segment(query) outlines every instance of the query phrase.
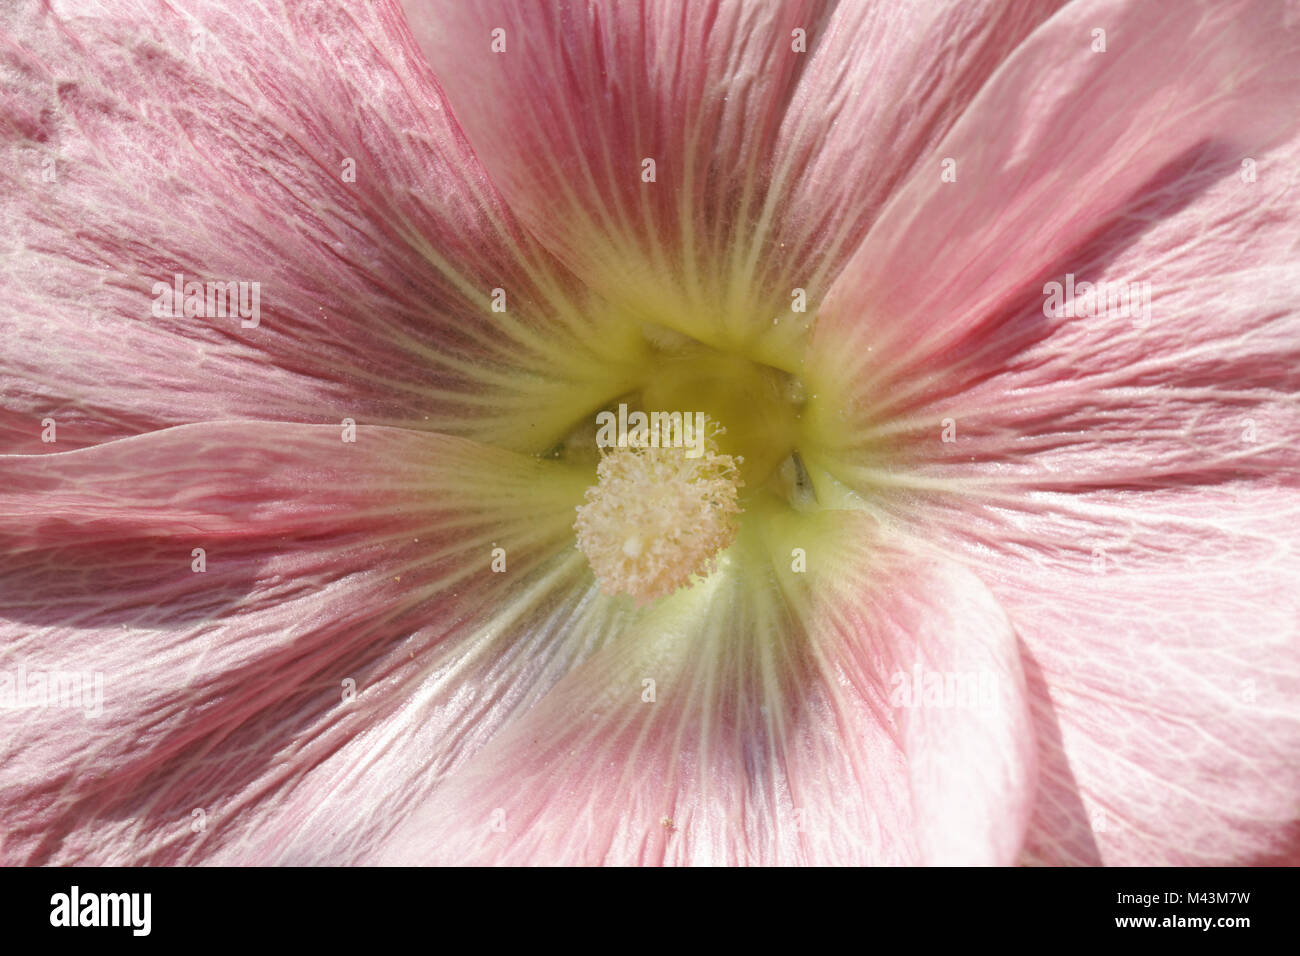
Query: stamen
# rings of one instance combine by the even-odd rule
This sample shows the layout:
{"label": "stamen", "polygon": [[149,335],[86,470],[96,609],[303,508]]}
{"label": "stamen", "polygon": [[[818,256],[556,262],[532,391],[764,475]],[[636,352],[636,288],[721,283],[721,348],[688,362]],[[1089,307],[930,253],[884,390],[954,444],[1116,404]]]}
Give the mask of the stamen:
{"label": "stamen", "polygon": [[674,592],[697,574],[711,573],[717,555],[732,543],[737,531],[739,477],[736,458],[719,454],[712,433],[716,426],[706,434],[704,455],[692,458],[680,447],[617,448],[603,456],[597,468],[598,483],[586,490],[586,503],[578,507],[575,525],[579,545],[606,594],[631,594],[640,605]]}

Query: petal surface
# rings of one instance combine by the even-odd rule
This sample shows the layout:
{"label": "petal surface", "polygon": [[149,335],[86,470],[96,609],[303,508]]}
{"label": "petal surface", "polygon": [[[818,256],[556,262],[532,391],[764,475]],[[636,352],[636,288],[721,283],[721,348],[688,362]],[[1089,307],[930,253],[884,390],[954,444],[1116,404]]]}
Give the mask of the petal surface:
{"label": "petal surface", "polygon": [[[1296,130],[1294,103],[1300,92],[1300,33],[1287,29],[1281,5],[1244,1],[1237,3],[1197,3],[1182,7],[1101,2],[1071,4],[1038,30],[1004,63],[934,152],[955,159],[956,181],[944,181],[938,168],[923,169],[896,193],[842,273],[819,315],[807,374],[825,383],[823,412],[829,432],[847,404],[849,425],[860,428],[864,419],[893,417],[921,392],[961,384],[995,373],[1010,352],[1004,323],[1032,301],[1043,307],[1043,287],[1145,201],[1188,183],[1173,199],[1185,203],[1206,182],[1204,166],[1221,180],[1239,172],[1243,158],[1258,157],[1288,142]],[[1092,29],[1106,30],[1106,52],[1094,52]]]}
{"label": "petal surface", "polygon": [[1227,485],[1195,491],[1038,493],[1023,502],[964,517],[950,539],[988,582],[1023,640],[1029,688],[1039,737],[1041,787],[1024,854],[1027,862],[1061,865],[1293,865],[1300,860],[1300,629],[1300,604],[1293,585],[1300,573],[1300,508],[1294,487],[1256,488]]}
{"label": "petal surface", "polygon": [[[1296,33],[1269,19],[1272,9],[1247,5],[1230,29],[1212,30],[1214,10],[1186,20],[1186,50],[1164,53],[1142,42],[1153,84],[1142,87],[1143,69],[1126,71],[1127,111],[1093,112],[1107,101],[1112,65],[1099,71],[1026,128],[1023,155],[995,142],[970,155],[1002,155],[978,190],[951,184],[909,187],[917,217],[897,230],[901,250],[841,276],[844,297],[824,309],[827,368],[856,368],[848,409],[841,447],[819,460],[861,506],[889,514],[975,570],[1006,609],[1022,643],[1038,735],[1042,790],[1026,844],[1028,862],[1137,865],[1295,862],[1297,850],[1296,756],[1300,751],[1299,645],[1295,596],[1300,365],[1300,195],[1294,110],[1278,108],[1272,93],[1294,87]],[[1143,309],[1091,308],[1081,292],[1060,314],[1048,306],[1048,282],[1146,285]],[[1081,7],[1056,17],[1025,48],[1063,28],[1072,37],[1091,15],[1108,33],[1108,58],[1141,17],[1162,15],[1156,7],[1138,7],[1117,21],[1101,18],[1102,7]],[[952,133],[956,143],[967,121],[995,122],[1000,82],[1019,75],[1021,50]],[[1106,124],[1154,109],[1140,150],[1124,150]],[[1189,93],[1201,107],[1173,136],[1158,132]],[[933,286],[939,224],[949,230],[946,286]],[[1215,80],[1208,89],[1174,79],[1190,65]],[[1037,218],[1018,219],[1021,197],[1036,195]],[[902,249],[912,242],[913,273],[902,275]],[[1254,46],[1232,47],[1242,33],[1261,32]],[[1148,147],[1175,149],[1149,166]],[[1076,157],[1087,154],[1091,167],[1071,174]],[[1228,116],[1216,112],[1253,90]],[[1016,221],[1037,245],[1022,246]]]}
{"label": "petal surface", "polygon": [[[378,860],[389,863],[472,862],[548,864],[1007,863],[1018,854],[1033,795],[1034,755],[1016,645],[1006,619],[983,585],[954,564],[894,547],[861,516],[824,512],[811,524],[773,518],[733,546],[726,565],[707,581],[660,603],[552,689],[542,703],[461,769],[397,833]],[[927,676],[984,680],[984,697],[900,697],[899,688],[916,675],[933,692]],[[808,574],[792,572],[791,544],[807,544]]]}
{"label": "petal surface", "polygon": [[[51,451],[41,440],[43,418],[55,419],[64,449],[177,424],[235,418],[412,425],[531,451],[543,450],[569,430],[573,418],[624,389],[623,341],[636,332],[576,283],[519,228],[471,153],[394,4],[258,3],[236,14],[225,3],[118,0],[93,6],[20,0],[0,13],[0,65],[8,92],[0,119],[0,234],[0,325],[6,368],[0,451]],[[201,285],[199,299],[172,302],[176,278]]]}
{"label": "petal surface", "polygon": [[[356,443],[344,443],[334,427],[240,422],[185,426],[56,455],[0,457],[0,697],[7,729],[0,747],[0,809],[7,823],[2,858],[11,863],[347,862],[373,845],[442,772],[483,744],[499,722],[539,694],[600,641],[602,614],[582,601],[591,580],[572,545],[571,519],[585,480],[556,465],[448,437],[380,427],[359,428]],[[76,674],[85,692],[35,697],[37,674],[49,690]],[[19,679],[33,694],[18,699]],[[98,680],[100,700],[87,697]]]}
{"label": "petal surface", "polygon": [[[528,228],[592,287],[650,321],[786,368],[807,330],[806,320],[902,175],[944,134],[995,67],[1058,4],[731,2],[533,3],[406,0],[409,20],[478,156]],[[796,288],[807,296],[809,312],[794,311]]]}

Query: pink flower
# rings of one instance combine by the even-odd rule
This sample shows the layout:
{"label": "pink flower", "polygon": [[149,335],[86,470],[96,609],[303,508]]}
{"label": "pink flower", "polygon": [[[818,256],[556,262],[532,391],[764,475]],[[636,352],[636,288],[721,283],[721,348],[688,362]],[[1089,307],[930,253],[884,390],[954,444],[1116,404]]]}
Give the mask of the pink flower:
{"label": "pink flower", "polygon": [[[376,3],[111,0],[90,13],[22,0],[0,13],[4,161],[0,538],[0,810],[4,862],[1296,863],[1300,782],[1297,407],[1300,378],[1300,28],[1294,8],[1265,2],[787,3]],[[596,413],[620,407],[694,415],[725,428],[698,457],[596,447]]]}

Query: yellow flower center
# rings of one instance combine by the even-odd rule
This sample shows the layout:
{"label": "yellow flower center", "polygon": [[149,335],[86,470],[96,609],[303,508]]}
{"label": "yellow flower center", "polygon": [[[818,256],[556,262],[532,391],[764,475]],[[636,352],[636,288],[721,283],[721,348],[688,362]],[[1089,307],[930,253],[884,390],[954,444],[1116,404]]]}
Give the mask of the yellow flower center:
{"label": "yellow flower center", "polygon": [[734,542],[742,512],[759,505],[805,510],[814,497],[799,455],[800,418],[806,399],[800,381],[789,373],[658,328],[646,335],[647,347],[639,385],[578,426],[564,443],[563,458],[596,462],[596,483],[588,488],[574,525],[579,545],[605,593],[631,595],[640,605],[670,594],[698,576],[712,573],[719,555]]}

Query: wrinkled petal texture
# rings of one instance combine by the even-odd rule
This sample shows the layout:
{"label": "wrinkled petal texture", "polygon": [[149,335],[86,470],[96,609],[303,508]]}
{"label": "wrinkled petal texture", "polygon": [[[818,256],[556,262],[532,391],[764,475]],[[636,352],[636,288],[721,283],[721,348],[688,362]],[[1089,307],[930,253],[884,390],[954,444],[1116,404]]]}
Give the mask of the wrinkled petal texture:
{"label": "wrinkled petal texture", "polygon": [[[594,693],[617,720],[616,693],[652,654],[676,692],[642,734],[660,786],[620,820],[593,819],[584,839],[546,840],[561,830],[542,821],[505,856],[529,860],[806,860],[1007,862],[1018,850],[1031,802],[1033,769],[1021,672],[1009,629],[989,594],[957,567],[882,545],[879,582],[864,580],[861,545],[824,553],[821,590],[792,582],[748,611],[752,631],[719,624],[752,604],[747,572],[782,565],[758,546],[707,594],[681,601],[677,650],[668,657],[656,622],[598,595],[567,534],[581,476],[530,456],[558,438],[557,395],[569,410],[621,390],[636,320],[665,318],[560,242],[546,213],[503,170],[484,170],[459,129],[477,122],[466,104],[450,112],[390,5],[264,4],[236,17],[218,5],[123,2],[105,11],[30,3],[8,13],[3,67],[15,90],[3,126],[8,175],[4,330],[14,361],[0,433],[4,455],[4,666],[101,672],[107,688],[103,717],[52,709],[18,713],[0,763],[6,859],[29,862],[341,862],[368,859],[443,780],[464,779],[443,803],[516,763],[509,749],[552,720],[572,720]],[[657,246],[661,232],[689,245],[700,220],[672,219],[697,198],[656,212],[644,246],[613,230],[622,270],[668,265],[692,277],[671,304],[725,312],[717,339],[750,338],[729,324],[757,306],[737,282],[698,284],[700,268],[749,276],[786,240],[807,254],[814,300],[905,166],[950,124],[996,63],[1052,5],[996,16],[969,16],[954,4],[925,15],[790,7],[812,34],[812,56],[785,60],[775,85],[750,70],[745,31],[771,56],[790,42],[786,23],[730,5],[720,12],[703,74],[666,47],[631,61],[617,88],[682,89],[701,135],[723,125],[729,145],[782,154],[780,170],[750,168],[734,189],[716,151],[666,166],[707,180],[705,218],[735,213],[764,230],[761,244],[742,246],[711,226],[702,260]],[[907,54],[888,64],[894,90],[931,83],[948,90],[895,132],[902,159],[838,142],[810,106],[824,94],[879,126],[897,121],[864,77],[867,60],[846,47],[866,27]],[[1001,696],[978,721],[896,711],[885,700],[889,670],[905,660],[967,662],[999,675]],[[179,272],[185,279],[260,282],[263,312],[257,325],[153,315],[153,289]],[[972,642],[954,640],[952,612],[882,582],[931,575],[962,591]],[[797,195],[813,181],[845,191],[845,167],[874,184],[849,211]],[[967,39],[956,64],[927,60],[920,37],[935,22]],[[664,101],[649,116],[654,134],[680,136],[680,105]],[[679,816],[681,837],[646,849],[627,835],[663,830],[665,812]],[[706,120],[705,92],[731,81],[736,105]],[[601,753],[627,746],[626,726],[589,742]],[[514,728],[491,755],[474,757],[504,724]],[[745,279],[768,297],[791,278]],[[43,417],[59,423],[57,443],[38,441]],[[339,426],[307,423],[360,418],[354,443]],[[874,622],[854,609],[868,594],[881,614]],[[506,312],[490,309],[497,286],[510,298]],[[498,857],[459,834],[468,855]],[[509,569],[488,567],[500,547]],[[569,786],[553,763],[550,784]]]}
{"label": "wrinkled petal texture", "polygon": [[[0,450],[42,451],[40,421],[55,419],[64,448],[189,422],[244,417],[313,422],[353,419],[459,434],[521,450],[542,451],[564,431],[554,413],[618,390],[623,378],[612,311],[596,303],[519,229],[475,161],[392,4],[265,3],[237,12],[224,3],[121,0],[95,8],[22,0],[0,13],[0,70],[12,94],[0,124],[4,185],[0,193],[0,326],[12,363],[0,425]],[[155,282],[171,286],[177,273],[187,281],[260,283],[260,318],[254,328],[235,318],[153,315]],[[493,311],[493,289],[505,290],[504,311]]]}
{"label": "wrinkled petal texture", "polygon": [[[432,780],[599,641],[608,623],[582,604],[588,577],[568,539],[573,510],[583,482],[533,458],[410,429],[362,428],[355,443],[343,443],[336,427],[243,422],[190,425],[63,454],[0,457],[7,493],[0,514],[4,581],[2,670],[99,672],[104,686],[102,717],[64,708],[7,711],[0,774],[6,860],[35,862],[346,861],[381,839]],[[497,547],[509,557],[501,574],[490,568]]]}
{"label": "wrinkled petal texture", "polygon": [[[1300,150],[1294,106],[1300,96],[1300,31],[1272,4],[1132,5],[1097,3],[1067,7],[1009,59],[936,151],[956,159],[957,181],[942,182],[936,169],[901,189],[828,296],[810,362],[851,383],[830,468],[859,495],[973,566],[1002,602],[1023,644],[1039,736],[1042,791],[1025,850],[1029,862],[1129,864],[1295,862],[1300,858],[1300,690],[1297,485],[1300,442]],[[1059,315],[1045,308],[1046,284],[1069,276],[1095,283],[1150,283],[1149,313],[1130,315],[1109,307]],[[1107,29],[1106,53],[1090,49],[1093,27]]]}
{"label": "wrinkled petal texture", "polygon": [[[56,709],[7,712],[0,780],[5,862],[347,861],[379,841],[406,805],[605,638],[610,609],[587,601],[590,580],[568,532],[584,481],[527,454],[554,442],[553,395],[618,392],[623,371],[599,350],[618,341],[596,327],[609,316],[516,226],[469,152],[393,5],[264,4],[233,15],[223,4],[120,3],[96,6],[20,3],[0,13],[5,77],[3,218],[4,450],[42,453],[3,456],[3,669],[98,671],[105,679],[103,717]],[[261,323],[151,316],[152,285],[179,270],[196,279],[262,280]],[[235,418],[336,422],[318,427],[213,421]],[[507,285],[509,311],[489,313],[489,292]],[[57,421],[57,442],[41,442],[43,417]],[[343,441],[342,418],[357,417],[356,443]],[[496,548],[509,558],[500,575],[490,567]],[[193,570],[194,548],[204,548],[206,569]],[[447,433],[493,441],[495,449]]]}
{"label": "wrinkled petal texture", "polygon": [[[1297,454],[1300,32],[1293,11],[1274,3],[786,3],[258,2],[115,0],[94,5],[20,0],[1,13],[0,334],[6,351],[0,461],[0,670],[69,668],[104,675],[104,715],[55,708],[8,712],[0,752],[1,861],[32,863],[1231,863],[1300,861]],[[796,373],[811,384],[804,455],[824,512],[759,511],[707,581],[644,610],[598,593],[570,530],[589,473],[543,456],[581,415],[643,382],[646,322]],[[179,274],[201,281],[260,282],[261,320],[155,316],[153,287]],[[1151,283],[1150,318],[1046,315],[1043,284],[1065,277]],[[976,701],[899,701],[896,685],[922,673],[972,676],[992,691]]]}
{"label": "wrinkled petal texture", "polygon": [[[697,589],[668,599],[561,682],[537,710],[493,741],[406,823],[377,859],[387,863],[440,862],[662,864],[842,863],[847,864],[1005,864],[1016,859],[1033,799],[1033,745],[1015,636],[995,599],[972,574],[949,562],[910,551],[880,534],[862,514],[824,512],[816,535],[805,522],[765,521],[761,541],[741,540],[727,565]],[[906,705],[891,696],[892,676],[918,668],[982,676],[996,692],[957,707]],[[810,574],[791,573],[788,557],[792,543],[810,543]],[[771,580],[768,590],[753,587],[755,576]]]}
{"label": "wrinkled petal texture", "polygon": [[[525,223],[589,285],[645,319],[786,368],[823,293],[896,184],[949,127],[1000,62],[1058,3],[814,3],[803,0],[615,3],[405,0],[410,22],[479,158]],[[808,312],[791,312],[796,287],[808,296]],[[646,181],[646,160],[654,160],[654,182]]]}

